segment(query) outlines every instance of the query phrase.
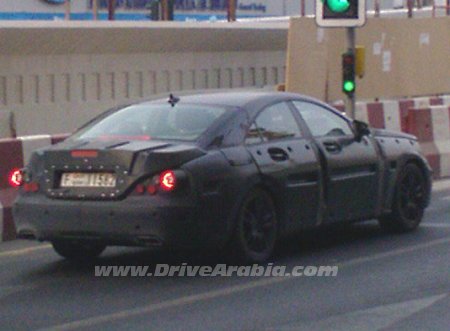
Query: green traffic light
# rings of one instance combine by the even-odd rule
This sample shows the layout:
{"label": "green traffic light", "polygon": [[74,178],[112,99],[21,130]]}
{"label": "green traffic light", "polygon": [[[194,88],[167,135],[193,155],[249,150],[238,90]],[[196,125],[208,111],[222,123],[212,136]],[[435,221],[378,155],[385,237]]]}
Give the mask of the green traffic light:
{"label": "green traffic light", "polygon": [[348,0],[326,0],[326,3],[331,11],[334,12],[338,13],[342,13],[348,10],[350,6],[350,1]]}
{"label": "green traffic light", "polygon": [[344,90],[344,91],[349,93],[354,91],[355,89],[355,82],[353,81],[345,81],[343,86]]}

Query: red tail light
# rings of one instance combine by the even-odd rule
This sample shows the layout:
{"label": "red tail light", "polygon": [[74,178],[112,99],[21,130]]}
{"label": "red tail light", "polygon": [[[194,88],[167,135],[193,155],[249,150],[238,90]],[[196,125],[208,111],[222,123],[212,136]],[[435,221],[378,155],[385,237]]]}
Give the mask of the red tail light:
{"label": "red tail light", "polygon": [[71,156],[75,158],[94,158],[98,157],[98,151],[94,150],[75,150],[71,151]]}
{"label": "red tail light", "polygon": [[9,173],[8,178],[8,180],[9,184],[13,187],[18,187],[22,185],[24,180],[23,174],[22,170],[18,169],[14,169]]}
{"label": "red tail light", "polygon": [[147,192],[148,194],[152,195],[156,194],[157,190],[157,186],[153,184],[148,184],[147,186],[143,184],[138,184],[135,189],[135,193],[141,195]]}
{"label": "red tail light", "polygon": [[140,184],[136,186],[135,191],[138,194],[144,194],[146,190],[146,189],[145,185],[141,184]]}
{"label": "red tail light", "polygon": [[173,170],[167,170],[155,176],[150,179],[143,182],[137,185],[134,190],[135,194],[141,195],[146,194],[151,195],[155,195],[160,190],[167,192],[173,191],[178,186],[183,183],[183,176],[177,178],[177,176]]}
{"label": "red tail light", "polygon": [[29,183],[25,183],[23,186],[24,191],[27,192],[31,192],[35,193],[35,192],[39,191],[39,184],[35,182],[31,182]]}
{"label": "red tail light", "polygon": [[175,189],[176,185],[176,177],[174,172],[170,170],[166,171],[164,171],[164,172],[160,174],[160,176],[159,180],[161,189],[165,191],[171,191]]}
{"label": "red tail light", "polygon": [[156,194],[157,190],[157,186],[152,184],[151,184],[147,186],[147,193],[151,195],[152,195]]}

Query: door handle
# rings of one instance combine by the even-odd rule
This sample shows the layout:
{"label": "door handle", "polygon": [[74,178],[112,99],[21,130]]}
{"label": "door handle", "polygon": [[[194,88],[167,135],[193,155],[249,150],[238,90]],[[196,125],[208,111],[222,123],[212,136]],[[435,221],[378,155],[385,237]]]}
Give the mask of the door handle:
{"label": "door handle", "polygon": [[272,160],[279,162],[285,161],[289,159],[289,157],[288,153],[284,150],[280,148],[273,147],[268,149],[268,152]]}
{"label": "door handle", "polygon": [[335,153],[340,151],[341,149],[340,144],[334,141],[324,141],[323,144],[326,150],[332,153]]}

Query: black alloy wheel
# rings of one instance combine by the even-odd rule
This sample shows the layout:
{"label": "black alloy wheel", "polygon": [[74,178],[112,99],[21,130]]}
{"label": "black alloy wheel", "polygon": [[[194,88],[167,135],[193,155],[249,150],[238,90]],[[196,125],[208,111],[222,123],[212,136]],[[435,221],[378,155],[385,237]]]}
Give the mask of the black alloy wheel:
{"label": "black alloy wheel", "polygon": [[255,189],[247,195],[242,204],[238,216],[235,233],[232,243],[235,257],[239,262],[246,263],[260,263],[265,261],[272,255],[277,239],[277,230],[278,226],[276,209],[272,198],[267,192],[261,189]]}
{"label": "black alloy wheel", "polygon": [[379,220],[381,227],[387,230],[397,232],[406,232],[416,229],[422,220],[424,213],[426,197],[426,185],[425,178],[420,168],[414,164],[407,164],[400,173],[397,181],[392,208],[392,212]]}

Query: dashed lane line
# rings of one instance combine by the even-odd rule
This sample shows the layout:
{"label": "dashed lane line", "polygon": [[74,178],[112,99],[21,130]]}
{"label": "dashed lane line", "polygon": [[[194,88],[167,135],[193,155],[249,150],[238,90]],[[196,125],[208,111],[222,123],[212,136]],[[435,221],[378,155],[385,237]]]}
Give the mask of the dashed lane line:
{"label": "dashed lane line", "polygon": [[51,248],[53,247],[49,244],[44,244],[46,245],[42,245],[25,248],[13,250],[3,251],[5,252],[0,252],[0,258],[3,257],[11,257],[29,254],[32,253],[39,251],[46,250]]}

